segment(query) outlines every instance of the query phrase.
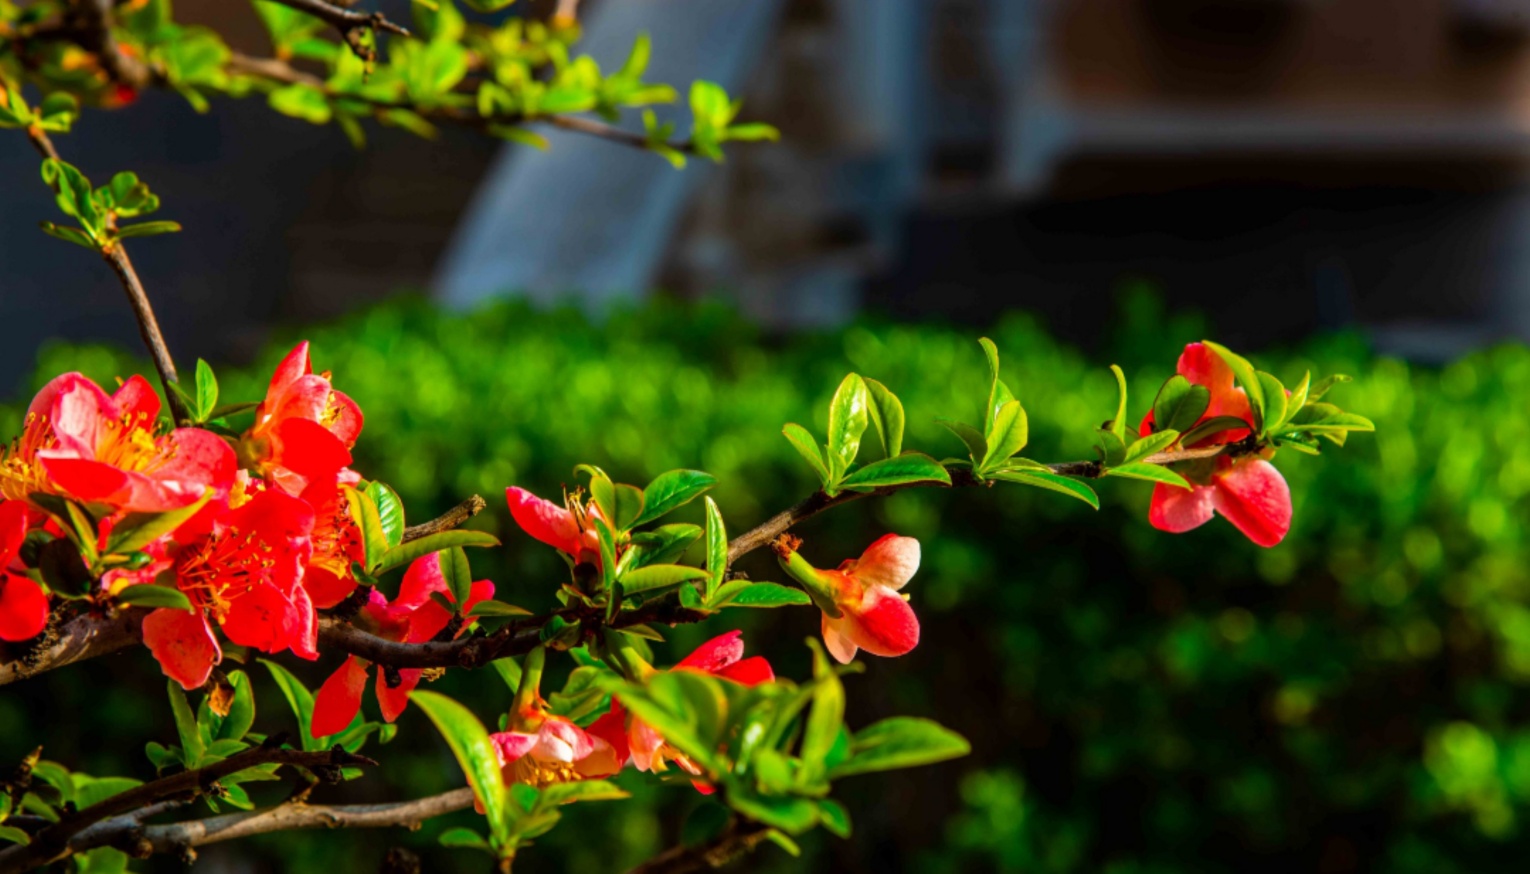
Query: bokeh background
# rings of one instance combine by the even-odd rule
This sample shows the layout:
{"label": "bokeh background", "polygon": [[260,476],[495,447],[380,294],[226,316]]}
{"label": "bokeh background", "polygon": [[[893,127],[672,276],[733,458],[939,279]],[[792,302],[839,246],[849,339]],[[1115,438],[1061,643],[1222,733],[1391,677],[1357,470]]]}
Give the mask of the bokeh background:
{"label": "bokeh background", "polygon": [[[507,548],[473,558],[513,603],[549,607],[557,560],[512,530],[499,495],[512,482],[551,494],[585,461],[633,483],[675,466],[702,466],[723,478],[716,495],[736,529],[759,521],[812,489],[811,476],[778,433],[786,420],[821,422],[831,389],[848,368],[882,379],[905,399],[912,446],[944,457],[958,448],[932,421],[977,408],[983,368],[974,337],[992,335],[1031,418],[1033,456],[1088,458],[1090,425],[1113,412],[1112,361],[1126,368],[1140,412],[1184,343],[1212,334],[1291,383],[1306,369],[1358,376],[1334,398],[1379,426],[1330,458],[1280,457],[1296,498],[1296,525],[1282,546],[1260,551],[1222,522],[1176,538],[1146,525],[1147,485],[1104,483],[1100,512],[1033,490],[907,493],[802,526],[824,564],[891,529],[923,539],[926,559],[911,589],[925,626],[921,648],[849,681],[852,721],[929,714],[973,739],[972,756],[943,766],[845,781],[854,838],[809,837],[803,861],[766,849],[744,868],[858,872],[1475,872],[1516,870],[1530,847],[1530,578],[1526,521],[1530,497],[1530,236],[1530,2],[1508,0],[587,0],[587,48],[604,62],[618,59],[639,29],[654,34],[656,79],[716,79],[746,97],[746,115],[781,127],[782,144],[732,150],[727,165],[675,171],[654,157],[564,136],[545,154],[448,133],[432,143],[378,130],[366,150],[254,103],[223,102],[202,117],[171,95],[149,95],[128,111],[88,114],[68,142],[87,173],[137,169],[187,231],[134,248],[177,356],[214,362],[228,398],[256,397],[273,363],[300,337],[368,414],[357,466],[397,487],[418,520],[479,492],[492,506],[476,524],[505,534]],[[144,369],[121,292],[103,266],[34,230],[54,209],[20,136],[0,141],[0,382],[0,434],[16,433],[27,397],[51,373],[78,368],[101,380]],[[174,735],[157,670],[137,649],[0,692],[0,762],[45,741],[49,755],[93,774],[149,774],[137,744]],[[516,866],[527,871],[612,872],[672,843],[695,796],[675,788],[639,790],[651,802],[580,809]],[[447,820],[416,833],[284,835],[205,851],[197,871],[369,872],[393,844],[420,851],[430,871],[479,870],[481,859],[431,847]],[[332,791],[336,801],[410,796],[446,788],[460,777],[423,717],[410,711],[379,775]],[[738,622],[784,675],[805,673],[810,611],[779,611],[676,631],[669,657]],[[265,48],[257,20],[239,4],[181,0],[178,15],[219,25],[237,47]],[[491,715],[510,699],[492,675],[452,675],[437,685]],[[260,667],[252,666],[266,730],[291,721]],[[334,667],[289,661],[313,686]]]}

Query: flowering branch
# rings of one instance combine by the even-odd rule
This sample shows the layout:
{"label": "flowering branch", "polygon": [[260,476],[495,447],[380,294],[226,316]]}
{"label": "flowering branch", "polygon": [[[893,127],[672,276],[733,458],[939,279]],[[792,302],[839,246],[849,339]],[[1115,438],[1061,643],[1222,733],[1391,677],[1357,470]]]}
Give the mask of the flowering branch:
{"label": "flowering branch", "polygon": [[378,764],[372,759],[348,753],[338,747],[328,751],[305,751],[282,748],[270,742],[236,754],[206,767],[184,771],[130,789],[78,811],[65,814],[55,823],[40,830],[29,843],[0,851],[0,874],[14,874],[66,858],[73,852],[71,840],[98,823],[129,815],[142,808],[170,800],[194,798],[205,793],[218,780],[258,766],[272,764],[319,768]]}

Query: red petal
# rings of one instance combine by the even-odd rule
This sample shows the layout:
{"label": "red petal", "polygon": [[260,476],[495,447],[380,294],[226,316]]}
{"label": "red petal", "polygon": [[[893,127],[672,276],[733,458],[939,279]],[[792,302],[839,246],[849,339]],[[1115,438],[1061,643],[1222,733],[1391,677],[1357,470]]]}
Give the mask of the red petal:
{"label": "red petal", "polygon": [[354,445],[363,427],[364,417],[358,405],[349,396],[337,391],[333,391],[330,402],[338,415],[328,427],[347,446]]}
{"label": "red petal", "polygon": [[1255,458],[1235,462],[1215,475],[1215,508],[1256,544],[1266,547],[1277,545],[1289,530],[1292,517],[1291,499],[1288,485],[1277,469],[1267,461]]}
{"label": "red petal", "polygon": [[301,634],[301,625],[291,602],[272,585],[258,584],[233,599],[221,625],[226,636],[235,644],[258,649],[270,653],[289,648],[296,634]]}
{"label": "red petal", "polygon": [[509,487],[507,491],[507,499],[512,516],[519,526],[535,539],[571,555],[577,555],[580,547],[580,530],[573,516],[564,507],[542,499],[519,487]]}
{"label": "red petal", "polygon": [[0,640],[16,642],[31,639],[42,632],[46,624],[49,611],[48,599],[38,584],[25,577],[6,575],[0,572]]}
{"label": "red petal", "polygon": [[714,638],[702,644],[675,666],[675,668],[688,668],[715,674],[742,658],[745,648],[741,630],[734,630]]}
{"label": "red petal", "polygon": [[311,564],[304,573],[303,584],[315,608],[326,609],[334,606],[351,594],[357,586],[356,581],[348,576],[342,577],[323,567]]}
{"label": "red petal", "polygon": [[400,585],[399,594],[392,602],[393,607],[414,610],[428,603],[435,603],[428,598],[432,592],[449,593],[440,564],[440,552],[434,552],[417,559],[411,563]]}
{"label": "red petal", "polygon": [[351,453],[340,439],[317,422],[301,418],[287,418],[278,426],[277,434],[281,447],[278,464],[304,477],[313,478],[331,476],[352,463]]}
{"label": "red petal", "polygon": [[317,613],[306,589],[301,586],[295,586],[292,591],[292,606],[296,623],[290,645],[293,653],[299,657],[311,661],[317,659],[318,618]]}
{"label": "red petal", "polygon": [[1150,506],[1149,521],[1157,529],[1173,533],[1180,533],[1194,529],[1208,521],[1213,515],[1214,488],[1207,486],[1194,486],[1191,490],[1160,483],[1155,485]]}
{"label": "red petal", "polygon": [[163,608],[151,612],[142,623],[143,640],[160,664],[165,675],[177,681],[188,691],[204,685],[214,665],[221,661],[221,650],[202,613],[177,609]]}
{"label": "red petal", "polygon": [[[1209,388],[1211,395],[1209,405],[1202,419],[1224,416],[1231,416],[1252,423],[1252,413],[1245,391],[1235,385],[1235,377],[1231,368],[1219,355],[1200,342],[1187,345],[1178,362],[1177,372],[1192,383]],[[1231,442],[1242,439],[1248,435],[1248,430],[1239,429],[1219,433],[1211,438],[1197,442],[1197,446]]]}
{"label": "red petal", "polygon": [[390,688],[386,681],[386,670],[379,669],[375,687],[375,691],[383,718],[386,722],[391,723],[408,707],[409,695],[418,685],[422,673],[421,669],[399,669],[401,684],[396,688]]}
{"label": "red petal", "polygon": [[160,400],[149,382],[141,376],[135,374],[127,380],[112,396],[118,415],[141,415],[147,424],[152,424],[159,414],[161,407]]}
{"label": "red petal", "polygon": [[918,620],[908,602],[891,590],[881,586],[872,586],[867,588],[861,603],[845,613],[850,620],[848,629],[853,642],[870,653],[881,656],[899,656],[911,651],[918,643],[920,632]]}
{"label": "red petal", "polygon": [[[154,472],[153,476],[156,480],[215,487],[222,492],[232,486],[238,469],[237,457],[230,445],[217,435],[205,430],[193,428],[181,428],[171,432],[167,438],[173,455],[167,463]],[[191,490],[199,493],[201,489]]]}
{"label": "red petal", "polygon": [[902,588],[918,570],[921,556],[920,545],[917,539],[889,533],[880,538],[864,551],[856,564],[853,572],[856,578],[865,585],[880,585],[896,591]]}
{"label": "red petal", "polygon": [[627,713],[619,702],[613,698],[608,712],[597,719],[587,730],[591,736],[606,741],[613,749],[619,762],[626,763],[630,756],[627,726]]}
{"label": "red petal", "polygon": [[268,395],[278,393],[300,378],[311,373],[311,366],[309,354],[309,344],[306,340],[299,343],[279,364],[275,370],[268,389]]}
{"label": "red petal", "polygon": [[121,500],[126,500],[129,495],[132,483],[127,473],[111,465],[91,459],[76,458],[42,457],[41,462],[53,484],[73,497],[86,502],[114,503]]}
{"label": "red petal", "polygon": [[369,664],[352,655],[322,685],[315,698],[310,731],[312,737],[317,738],[342,732],[349,726],[360,710],[362,694],[367,681]]}
{"label": "red petal", "polygon": [[26,502],[19,501],[0,501],[0,571],[7,567],[24,542],[28,529],[28,510]]}
{"label": "red petal", "polygon": [[746,686],[752,686],[774,680],[775,676],[771,667],[764,657],[756,656],[738,662],[719,671],[715,672],[717,676],[734,681]]}

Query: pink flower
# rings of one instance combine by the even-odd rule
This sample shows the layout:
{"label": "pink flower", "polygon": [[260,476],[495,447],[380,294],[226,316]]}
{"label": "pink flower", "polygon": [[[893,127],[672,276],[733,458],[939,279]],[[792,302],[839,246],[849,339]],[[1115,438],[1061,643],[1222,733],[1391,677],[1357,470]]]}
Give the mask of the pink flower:
{"label": "pink flower", "polygon": [[[448,624],[453,615],[429,596],[438,592],[450,601],[452,597],[440,566],[440,553],[431,553],[413,562],[405,574],[398,597],[391,602],[374,589],[354,621],[357,627],[390,640],[408,643],[421,643],[433,640]],[[359,711],[371,663],[352,655],[324,683],[317,694],[310,731],[315,738],[343,732]],[[396,687],[389,686],[384,672],[379,672],[374,690],[384,719],[391,724],[407,706],[410,694],[421,679],[422,670],[405,668],[397,671],[401,683]],[[494,583],[485,580],[473,582],[464,612],[494,595]]]}
{"label": "pink flower", "polygon": [[13,642],[27,640],[40,634],[46,626],[49,610],[48,598],[39,585],[31,579],[12,570],[28,530],[28,511],[25,503],[14,500],[0,501],[0,639]]}
{"label": "pink flower", "polygon": [[617,773],[621,767],[621,760],[610,743],[580,728],[570,720],[549,714],[539,707],[531,712],[511,713],[512,730],[491,734],[507,783],[522,783],[539,788],[552,784],[604,777]]}
{"label": "pink flower", "polygon": [[593,502],[582,505],[577,496],[567,497],[565,507],[543,499],[520,487],[509,487],[506,492],[508,505],[513,518],[524,531],[535,539],[568,555],[576,563],[587,562],[599,565],[600,549],[598,536],[590,521],[592,516],[598,516],[598,511]]}
{"label": "pink flower", "polygon": [[[350,451],[363,428],[363,416],[358,406],[346,395],[333,389],[329,374],[313,374],[306,340],[297,346],[276,368],[265,398],[256,411],[255,422],[240,442],[241,454],[246,463],[289,494],[301,496],[310,480],[334,476],[348,467],[352,460]],[[341,476],[341,481],[354,481],[354,476]]]}
{"label": "pink flower", "polygon": [[[1215,457],[1209,473],[1181,472],[1194,486],[1189,490],[1162,483],[1155,485],[1148,519],[1155,528],[1173,533],[1181,533],[1199,527],[1219,513],[1257,544],[1268,548],[1279,544],[1291,526],[1292,508],[1289,487],[1281,474],[1268,460],[1253,455],[1235,458],[1225,455]],[[1211,399],[1207,411],[1196,424],[1218,416],[1236,417],[1253,426],[1253,416],[1244,389],[1236,386],[1233,371],[1219,355],[1199,342],[1187,345],[1178,362],[1178,373],[1190,382],[1210,389]],[[1249,436],[1250,429],[1232,428],[1208,436],[1194,444],[1199,447],[1235,442]],[[1152,416],[1150,412],[1140,428],[1144,435],[1152,433]]]}
{"label": "pink flower", "polygon": [[[618,700],[613,699],[609,711],[590,726],[590,733],[609,742],[616,751],[619,762],[630,760],[639,771],[659,773],[665,771],[669,760],[695,778],[703,776],[700,768],[686,756],[668,744],[662,735],[642,720],[630,715]],[[743,659],[744,645],[741,631],[734,630],[704,643],[670,670],[675,671],[698,671],[750,686],[773,680],[775,675],[769,663],[761,656]],[[692,782],[704,795],[714,791],[710,784],[699,779]]]}
{"label": "pink flower", "polygon": [[160,402],[145,379],[134,375],[111,396],[82,374],[68,373],[51,380],[35,397],[28,410],[22,435],[6,450],[0,463],[0,494],[11,500],[24,500],[34,492],[52,493],[131,511],[159,512],[186,506],[198,500],[209,487],[222,493],[231,485],[236,469],[235,454],[220,437],[199,428],[178,428],[162,435],[157,429]]}
{"label": "pink flower", "polygon": [[843,665],[851,662],[860,648],[879,656],[900,656],[912,650],[919,641],[919,621],[905,598],[897,593],[919,569],[921,547],[915,538],[889,534],[872,543],[858,559],[845,560],[836,570],[826,571],[813,568],[796,551],[800,541],[785,534],[772,545],[785,570],[800,582],[823,612],[822,631],[828,652]]}

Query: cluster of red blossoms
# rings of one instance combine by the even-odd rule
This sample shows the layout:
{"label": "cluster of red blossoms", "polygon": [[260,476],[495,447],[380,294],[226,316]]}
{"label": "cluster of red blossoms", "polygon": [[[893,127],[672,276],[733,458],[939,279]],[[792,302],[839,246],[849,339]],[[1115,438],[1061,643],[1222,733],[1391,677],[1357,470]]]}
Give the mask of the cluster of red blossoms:
{"label": "cluster of red blossoms", "polygon": [[133,585],[151,584],[178,589],[192,609],[161,607],[144,618],[143,639],[168,675],[188,689],[202,685],[223,655],[217,630],[231,643],[271,653],[288,649],[305,658],[317,658],[317,608],[335,605],[355,588],[350,562],[361,557],[359,539],[342,490],[361,479],[348,465],[363,419],[355,403],[332,387],[328,374],[313,374],[306,342],[292,351],[277,368],[251,427],[237,438],[198,428],[161,428],[159,400],[145,379],[135,376],[110,395],[78,372],[51,381],[30,404],[22,434],[0,455],[0,556],[6,569],[0,583],[0,638],[15,641],[32,638],[44,630],[50,603],[37,582],[21,574],[14,560],[29,531],[40,529],[57,538],[65,533],[43,507],[50,496],[78,502],[97,523],[95,549],[106,550],[117,526],[141,524],[145,514],[181,513],[180,524],[137,549],[145,560],[104,572],[99,583],[105,595],[116,596]]}

